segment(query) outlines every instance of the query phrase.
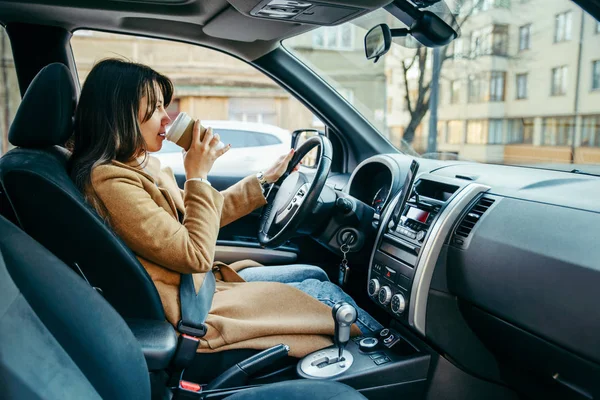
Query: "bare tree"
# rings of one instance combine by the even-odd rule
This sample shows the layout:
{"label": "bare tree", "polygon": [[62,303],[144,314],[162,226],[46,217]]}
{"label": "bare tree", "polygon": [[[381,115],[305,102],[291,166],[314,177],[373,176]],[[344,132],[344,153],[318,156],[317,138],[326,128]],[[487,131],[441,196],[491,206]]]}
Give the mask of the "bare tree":
{"label": "bare tree", "polygon": [[[421,123],[430,108],[431,76],[427,77],[427,72],[428,58],[432,57],[427,47],[421,46],[415,50],[413,57],[401,61],[407,109],[410,115],[410,122],[404,131],[403,140],[409,144],[413,142],[416,129]],[[471,7],[457,23],[460,27],[467,21],[474,11],[484,0],[474,0]],[[441,69],[446,60],[454,56],[448,53],[449,46],[444,46],[440,51],[440,59],[439,68]],[[409,70],[416,66],[418,67],[418,77],[415,88],[411,91],[411,83],[409,77]]]}

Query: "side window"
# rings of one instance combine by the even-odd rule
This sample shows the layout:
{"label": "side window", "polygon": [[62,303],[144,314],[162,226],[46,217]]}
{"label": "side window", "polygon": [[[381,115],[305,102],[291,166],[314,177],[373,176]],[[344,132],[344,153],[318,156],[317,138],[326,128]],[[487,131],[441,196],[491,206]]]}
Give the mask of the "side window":
{"label": "side window", "polygon": [[2,155],[14,147],[8,141],[8,132],[11,124],[14,119],[17,109],[21,101],[21,99],[16,72],[10,42],[4,27],[0,26],[0,51],[1,55],[0,68],[0,129],[2,133],[2,139],[0,143],[0,155]]}
{"label": "side window", "polygon": [[259,135],[259,141],[261,145],[265,146],[270,145],[274,145],[282,143],[276,136],[268,134],[263,134]]}
{"label": "side window", "polygon": [[213,128],[214,132],[220,134],[222,143],[231,144],[232,148],[241,148],[250,147],[251,140],[250,142],[247,137],[248,133],[244,131],[234,130],[227,129]]}
{"label": "side window", "polygon": [[[105,58],[113,57],[122,58],[147,65],[172,79],[175,88],[174,97],[167,110],[171,119],[184,112],[210,126],[221,136],[221,140],[232,145],[231,150],[216,162],[211,173],[216,174],[238,171],[248,174],[266,169],[281,155],[285,154],[291,146],[291,132],[298,129],[315,128],[318,121],[309,110],[271,79],[251,66],[231,56],[206,48],[176,42],[124,35],[119,35],[87,30],[74,32],[71,43],[80,79],[82,85],[87,75],[95,63]],[[178,147],[165,141],[161,150],[153,155],[161,159],[161,164],[172,166],[175,171],[183,171],[181,151]]]}

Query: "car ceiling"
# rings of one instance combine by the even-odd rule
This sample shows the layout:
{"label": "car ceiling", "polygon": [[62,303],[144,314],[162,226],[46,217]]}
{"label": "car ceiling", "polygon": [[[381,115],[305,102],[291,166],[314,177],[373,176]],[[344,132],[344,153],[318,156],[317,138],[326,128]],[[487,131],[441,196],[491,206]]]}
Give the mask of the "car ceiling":
{"label": "car ceiling", "polygon": [[[312,24],[289,21],[273,20],[251,16],[250,12],[258,6],[268,3],[268,0],[87,0],[83,2],[78,0],[0,0],[0,20],[4,26],[13,22],[58,26],[70,31],[78,29],[91,29],[157,37],[198,44],[222,50],[248,61],[252,61],[279,46],[281,40],[310,30],[324,23]],[[303,0],[330,9],[342,6],[355,9],[353,14],[332,22],[336,25],[364,14],[388,4],[391,0],[320,0],[316,2],[309,0]]]}

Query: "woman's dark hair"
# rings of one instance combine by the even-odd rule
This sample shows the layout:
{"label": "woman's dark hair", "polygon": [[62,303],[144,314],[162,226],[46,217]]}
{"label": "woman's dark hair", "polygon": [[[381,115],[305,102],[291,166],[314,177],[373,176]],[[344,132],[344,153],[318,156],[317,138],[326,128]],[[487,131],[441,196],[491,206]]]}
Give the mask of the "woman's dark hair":
{"label": "woman's dark hair", "polygon": [[[165,108],[172,101],[173,85],[169,78],[144,65],[117,59],[104,59],[94,66],[85,80],[75,113],[74,132],[69,144],[72,154],[67,165],[71,178],[93,206],[103,208],[91,187],[91,172],[97,166],[109,163],[113,160],[124,162],[131,161],[145,151],[146,145],[140,130],[140,124],[150,119],[157,106],[156,88],[162,91]],[[140,103],[145,95],[146,99],[146,112],[141,121],[138,121]]]}

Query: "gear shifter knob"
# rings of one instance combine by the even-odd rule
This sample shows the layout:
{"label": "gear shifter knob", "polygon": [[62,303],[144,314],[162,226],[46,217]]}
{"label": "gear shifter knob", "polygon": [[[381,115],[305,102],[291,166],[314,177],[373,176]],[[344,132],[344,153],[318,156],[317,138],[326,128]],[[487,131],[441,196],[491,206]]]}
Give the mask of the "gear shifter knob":
{"label": "gear shifter knob", "polygon": [[357,320],[357,311],[355,307],[346,302],[337,302],[332,310],[332,313],[335,325],[335,329],[334,342],[337,347],[338,345],[339,355],[338,359],[341,360],[343,353],[343,351],[350,338],[350,333],[351,325]]}

